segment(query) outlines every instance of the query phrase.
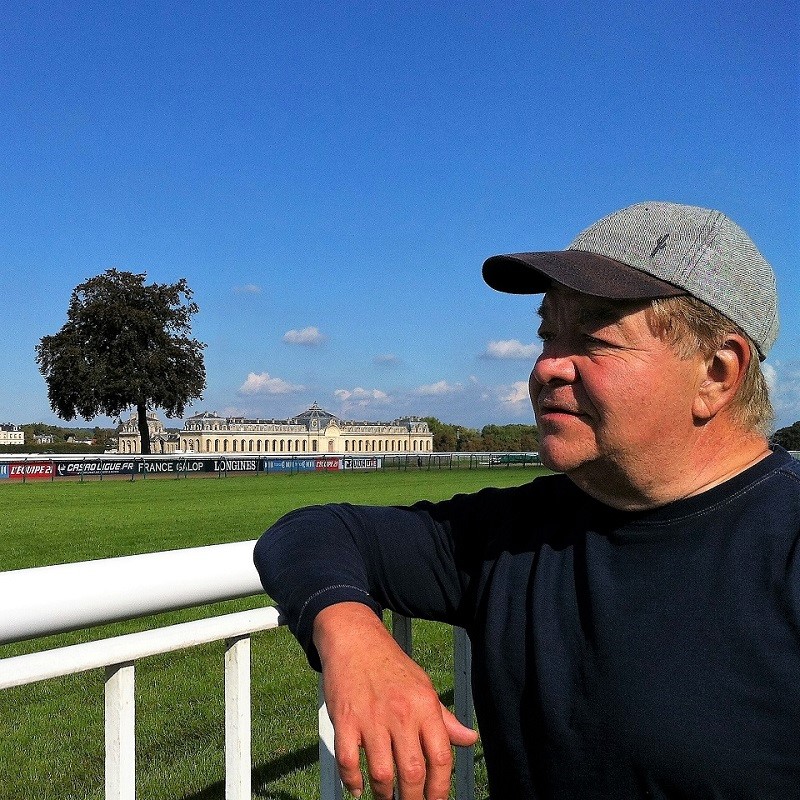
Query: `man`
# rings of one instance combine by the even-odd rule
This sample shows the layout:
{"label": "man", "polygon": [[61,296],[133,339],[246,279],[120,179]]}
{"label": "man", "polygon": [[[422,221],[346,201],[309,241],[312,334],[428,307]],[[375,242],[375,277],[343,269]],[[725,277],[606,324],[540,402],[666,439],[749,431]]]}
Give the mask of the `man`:
{"label": "man", "polygon": [[364,787],[357,757],[363,748],[375,797],[390,799],[394,780],[403,800],[447,798],[453,745],[470,744],[476,737],[441,707],[426,675],[400,651],[376,615],[382,608],[465,626],[473,645],[473,690],[493,799],[768,798],[800,797],[800,464],[766,441],[772,411],[759,365],[777,336],[777,303],[773,271],[741,228],[719,212],[668,203],[644,203],[614,213],[585,230],[565,251],[497,256],[484,263],[484,279],[500,292],[545,293],[540,309],[542,349],[529,382],[543,462],[558,473],[517,488],[495,489],[405,508],[323,507],[294,512],[276,524],[258,543],[254,556],[266,590],[279,602],[313,665],[322,669],[326,699],[336,732],[336,755],[344,785],[358,797]]}

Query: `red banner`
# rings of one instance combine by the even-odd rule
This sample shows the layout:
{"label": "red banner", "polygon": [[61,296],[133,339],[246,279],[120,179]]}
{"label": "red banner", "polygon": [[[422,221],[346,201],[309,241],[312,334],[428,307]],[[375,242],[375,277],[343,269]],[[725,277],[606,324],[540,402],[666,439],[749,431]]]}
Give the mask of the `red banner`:
{"label": "red banner", "polygon": [[38,461],[34,462],[19,462],[9,464],[9,480],[28,480],[51,479],[54,475],[54,470],[53,463],[49,461]]}

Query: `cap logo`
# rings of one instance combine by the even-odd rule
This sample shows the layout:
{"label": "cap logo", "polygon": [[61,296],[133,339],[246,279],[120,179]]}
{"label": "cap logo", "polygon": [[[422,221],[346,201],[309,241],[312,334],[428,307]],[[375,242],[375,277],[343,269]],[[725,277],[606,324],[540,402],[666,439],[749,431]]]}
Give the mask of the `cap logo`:
{"label": "cap logo", "polygon": [[655,256],[660,250],[665,249],[667,241],[669,238],[670,234],[666,233],[659,237],[654,248],[650,255],[651,260]]}

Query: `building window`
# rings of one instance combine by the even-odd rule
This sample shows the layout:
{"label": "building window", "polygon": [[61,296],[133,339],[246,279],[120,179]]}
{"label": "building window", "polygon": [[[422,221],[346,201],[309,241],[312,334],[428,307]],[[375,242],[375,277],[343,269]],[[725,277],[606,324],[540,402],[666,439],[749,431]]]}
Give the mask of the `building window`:
{"label": "building window", "polygon": [[318,442],[315,438],[312,441],[312,446],[311,448],[313,452],[317,452],[318,450]]}

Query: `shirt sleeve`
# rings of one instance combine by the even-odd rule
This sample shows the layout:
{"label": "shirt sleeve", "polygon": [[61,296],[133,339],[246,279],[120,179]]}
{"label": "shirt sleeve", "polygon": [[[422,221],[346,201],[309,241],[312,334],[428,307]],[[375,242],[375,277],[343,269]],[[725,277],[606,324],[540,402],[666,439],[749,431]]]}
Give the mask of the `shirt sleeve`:
{"label": "shirt sleeve", "polygon": [[508,489],[488,489],[469,495],[461,495],[439,503],[423,502],[404,507],[355,506],[346,504],[307,507],[287,514],[265,532],[255,547],[254,560],[266,592],[274,599],[315,669],[320,663],[311,639],[314,617],[324,608],[337,602],[354,601],[367,605],[379,615],[384,607],[408,616],[466,625],[469,619],[473,583],[488,544],[502,527],[498,510],[509,507]]}

